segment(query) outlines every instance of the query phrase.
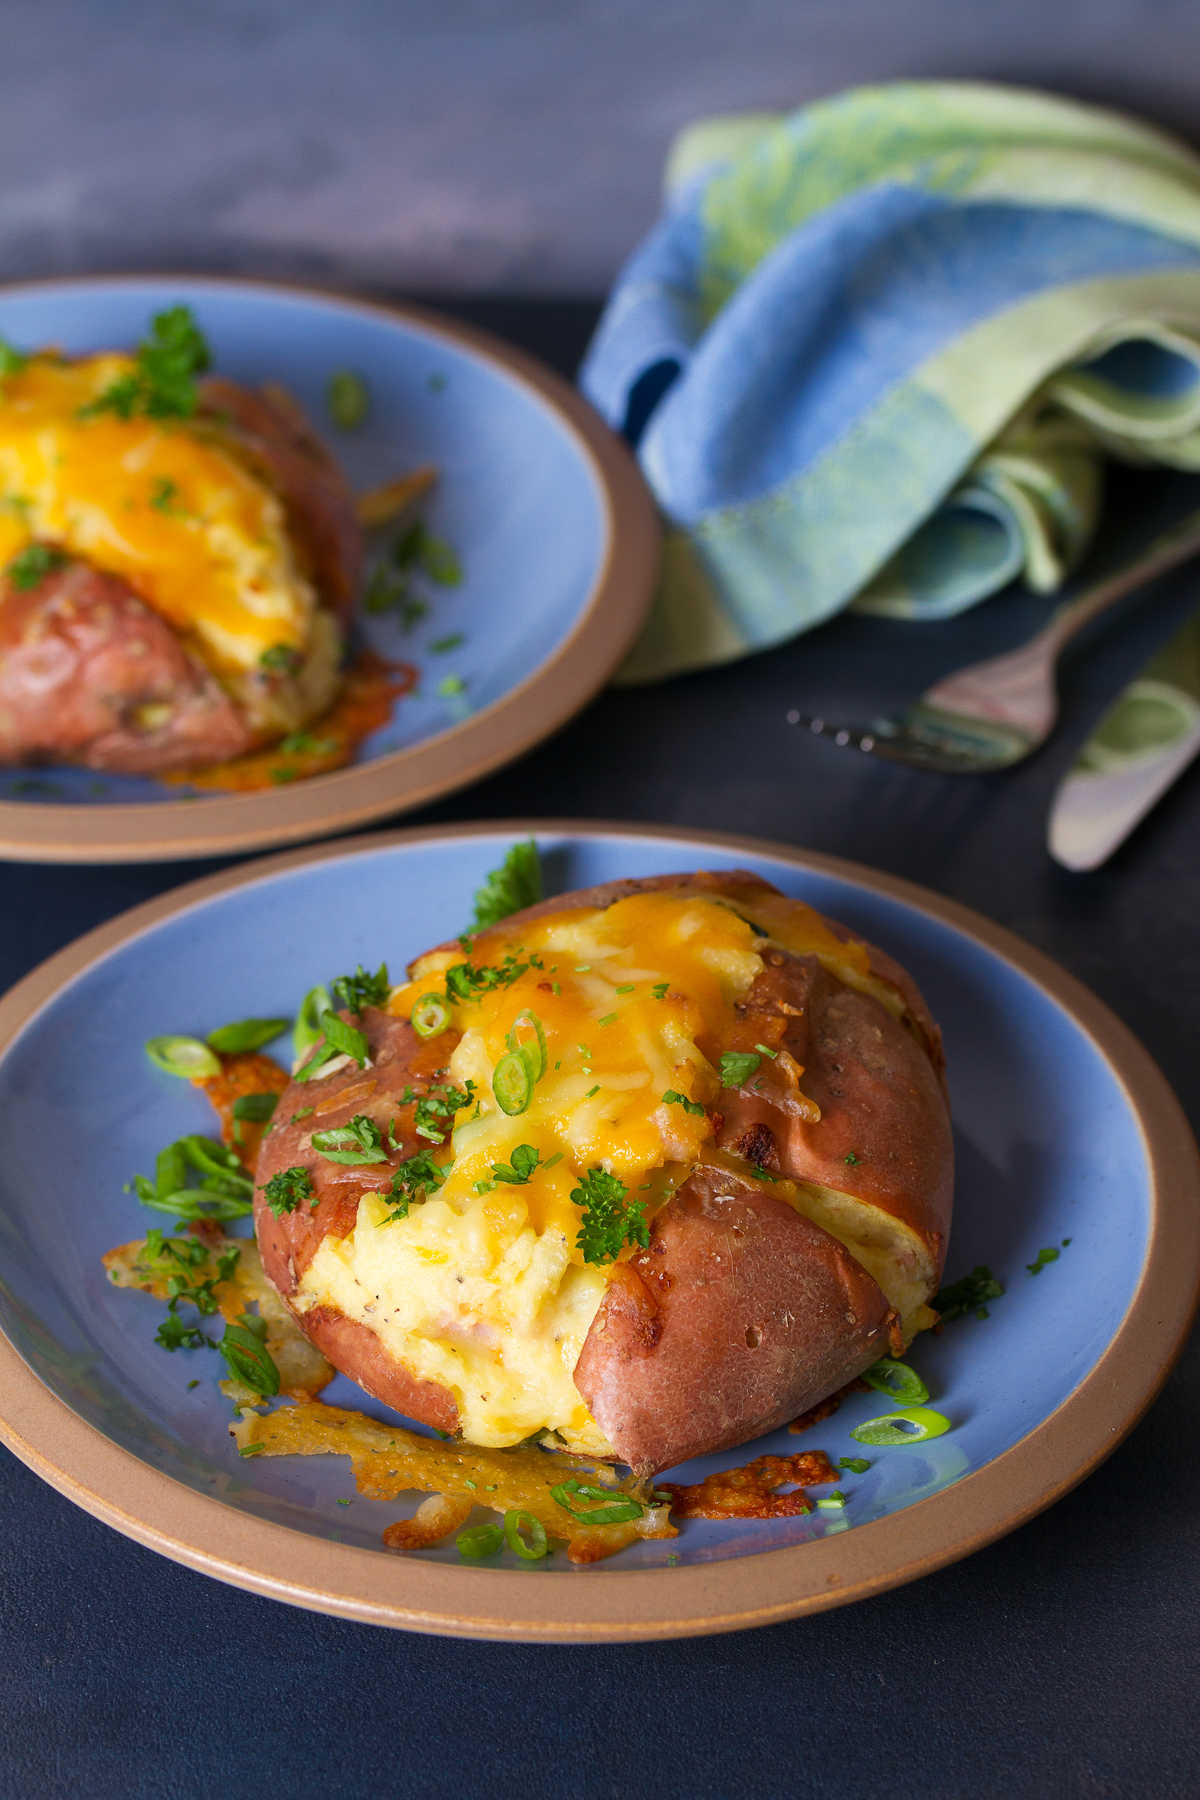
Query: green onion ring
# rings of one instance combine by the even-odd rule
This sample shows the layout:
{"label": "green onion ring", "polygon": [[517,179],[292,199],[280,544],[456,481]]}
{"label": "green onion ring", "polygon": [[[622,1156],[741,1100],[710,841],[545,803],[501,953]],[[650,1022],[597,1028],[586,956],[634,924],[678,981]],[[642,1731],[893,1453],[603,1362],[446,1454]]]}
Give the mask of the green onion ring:
{"label": "green onion ring", "polygon": [[880,1359],[864,1372],[861,1378],[871,1387],[906,1405],[921,1404],[929,1399],[929,1390],[916,1372],[906,1364],[893,1358],[885,1357]]}
{"label": "green onion ring", "polygon": [[851,1430],[850,1436],[859,1442],[878,1447],[889,1447],[913,1444],[939,1437],[951,1429],[951,1421],[943,1414],[933,1409],[921,1406],[912,1406],[869,1421]]}
{"label": "green onion ring", "polygon": [[[506,1038],[509,1051],[523,1056],[529,1071],[531,1082],[535,1084],[544,1074],[547,1061],[547,1049],[544,1029],[538,1016],[530,1010],[525,1010],[517,1016]],[[535,1035],[534,1043],[522,1044],[517,1039],[518,1028],[526,1021],[532,1026]]]}
{"label": "green onion ring", "polygon": [[456,1547],[461,1557],[469,1561],[478,1561],[493,1555],[501,1549],[505,1540],[505,1531],[499,1524],[489,1523],[463,1529],[456,1537]]}
{"label": "green onion ring", "polygon": [[199,1038],[182,1035],[167,1035],[152,1038],[145,1043],[146,1054],[154,1064],[168,1074],[185,1079],[201,1079],[219,1075],[221,1066],[218,1055]]}
{"label": "green onion ring", "polygon": [[[531,1514],[519,1509],[511,1509],[505,1513],[503,1522],[504,1536],[510,1548],[524,1561],[537,1561],[543,1559],[548,1553],[547,1533],[541,1522]],[[528,1531],[528,1540],[523,1534]]]}
{"label": "green onion ring", "polygon": [[317,1043],[323,1036],[320,1020],[323,1013],[332,1010],[333,1004],[329,991],[323,986],[316,986],[310,990],[303,1000],[293,1029],[293,1041],[294,1059],[299,1060],[307,1050]]}
{"label": "green onion ring", "polygon": [[533,1086],[529,1065],[523,1051],[513,1051],[501,1058],[494,1068],[492,1080],[493,1093],[499,1107],[506,1115],[514,1116],[524,1112],[530,1103]]}
{"label": "green onion ring", "polygon": [[438,993],[428,993],[418,998],[411,1011],[410,1022],[417,1035],[423,1039],[432,1038],[447,1029],[451,1021],[450,1008],[444,996]]}

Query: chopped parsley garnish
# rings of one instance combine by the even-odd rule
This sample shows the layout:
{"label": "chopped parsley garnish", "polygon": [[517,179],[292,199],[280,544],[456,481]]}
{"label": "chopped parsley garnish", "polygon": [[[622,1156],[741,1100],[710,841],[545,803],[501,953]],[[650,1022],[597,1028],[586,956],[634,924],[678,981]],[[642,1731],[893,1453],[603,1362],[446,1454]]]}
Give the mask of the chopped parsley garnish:
{"label": "chopped parsley garnish", "polygon": [[845,1164],[853,1166],[858,1164],[861,1160],[857,1152],[852,1150],[845,1155],[844,1160]]}
{"label": "chopped parsley garnish", "polygon": [[366,1114],[357,1114],[344,1126],[313,1132],[311,1138],[312,1147],[327,1160],[350,1166],[373,1164],[388,1161],[379,1125]]}
{"label": "chopped parsley garnish", "polygon": [[751,1165],[753,1174],[760,1180],[771,1183],[778,1183],[779,1176],[771,1172],[761,1162]]}
{"label": "chopped parsley garnish", "polygon": [[170,1312],[157,1328],[153,1342],[170,1352],[183,1348],[192,1349],[212,1342],[198,1326],[189,1325],[174,1312]]}
{"label": "chopped parsley garnish", "polygon": [[29,591],[36,587],[46,576],[59,567],[67,560],[63,552],[41,543],[32,543],[19,552],[8,564],[7,573],[11,585],[19,591]]}
{"label": "chopped parsley garnish", "polygon": [[531,954],[521,961],[512,953],[508,953],[500,965],[475,965],[465,962],[454,965],[445,972],[445,989],[449,999],[460,1002],[476,999],[483,993],[510,986],[532,967],[540,969],[543,965],[540,958]]}
{"label": "chopped parsley garnish", "polygon": [[[399,610],[406,630],[429,610],[424,602],[411,598],[406,580],[396,575],[383,565],[377,565],[372,571],[367,581],[363,596],[363,609],[369,614],[378,615]],[[416,607],[417,611],[405,614],[408,607]]]}
{"label": "chopped parsley garnish", "polygon": [[278,747],[282,753],[300,755],[326,755],[338,749],[339,745],[335,738],[318,738],[307,732],[295,732],[282,739]]}
{"label": "chopped parsley garnish", "polygon": [[757,1072],[762,1059],[756,1052],[744,1052],[731,1051],[721,1054],[719,1068],[722,1087],[738,1087],[745,1084]]}
{"label": "chopped parsley garnish", "polygon": [[644,1203],[629,1199],[625,1184],[598,1165],[593,1165],[571,1194],[571,1199],[584,1210],[576,1244],[587,1262],[598,1264],[612,1263],[626,1244],[636,1244],[644,1248],[649,1244],[649,1229],[644,1213]]}
{"label": "chopped parsley garnish", "polygon": [[343,430],[354,430],[363,423],[369,410],[369,393],[363,378],[354,371],[343,370],[335,373],[330,377],[327,389],[327,401],[330,414],[335,424]]}
{"label": "chopped parsley garnish", "polygon": [[437,537],[421,525],[417,549],[417,559],[423,572],[434,582],[442,586],[456,586],[462,583],[462,566],[456,553],[446,541]]}
{"label": "chopped parsley garnish", "polygon": [[671,1089],[664,1092],[661,1098],[665,1104],[672,1104],[681,1106],[685,1112],[697,1116],[704,1116],[706,1110],[702,1103],[692,1100],[677,1090]]}
{"label": "chopped parsley garnish", "polygon": [[269,647],[261,653],[259,660],[260,666],[265,670],[289,674],[294,673],[299,667],[303,659],[298,649],[291,645],[280,643]]}
{"label": "chopped parsley garnish", "polygon": [[665,999],[669,991],[670,983],[667,981],[663,981],[652,986],[651,990],[653,997],[659,1000]]}
{"label": "chopped parsley garnish", "polygon": [[431,1151],[422,1149],[397,1167],[393,1174],[387,1196],[393,1203],[393,1209],[385,1222],[391,1222],[407,1217],[411,1204],[422,1201],[432,1192],[436,1192],[445,1180],[445,1172],[434,1160]]}
{"label": "chopped parsley garnish", "polygon": [[466,640],[464,634],[460,632],[454,632],[438,638],[430,643],[429,648],[432,653],[439,654],[444,654],[462,646]]}
{"label": "chopped parsley garnish", "polygon": [[196,412],[198,396],[194,377],[210,367],[209,347],[188,306],[176,306],[153,316],[150,337],[139,346],[134,371],[113,383],[80,411],[84,418],[109,411],[126,420],[141,413],[151,417],[191,417]]}
{"label": "chopped parsley garnish", "polygon": [[448,675],[439,682],[436,690],[439,696],[445,698],[451,698],[463,695],[466,690],[466,681],[461,675]]}
{"label": "chopped parsley garnish", "polygon": [[1051,1246],[1040,1249],[1034,1262],[1025,1266],[1031,1275],[1037,1275],[1045,1267],[1059,1259],[1060,1251],[1057,1247]]}
{"label": "chopped parsley garnish", "polygon": [[463,1089],[450,1085],[433,1087],[417,1101],[414,1118],[416,1134],[439,1146],[449,1136],[455,1114],[470,1104],[475,1092],[475,1084],[468,1079]]}
{"label": "chopped parsley garnish", "polygon": [[843,1457],[838,1460],[839,1469],[855,1473],[866,1473],[872,1465],[868,1459],[857,1457]]}
{"label": "chopped parsley garnish", "polygon": [[391,991],[387,966],[384,962],[374,974],[367,972],[359,964],[353,974],[336,977],[330,984],[333,996],[345,1009],[354,1013],[361,1013],[365,1006],[383,1007],[387,1004]]}
{"label": "chopped parsley garnish", "polygon": [[278,1368],[265,1347],[266,1323],[263,1319],[244,1314],[238,1323],[227,1324],[222,1338],[216,1346],[229,1367],[231,1375],[264,1398],[274,1397],[280,1390],[280,1378]]}
{"label": "chopped parsley garnish", "polygon": [[0,338],[0,378],[22,372],[27,365],[28,358],[5,339]]}
{"label": "chopped parsley garnish", "polygon": [[934,1295],[929,1304],[939,1315],[942,1325],[973,1311],[978,1318],[988,1316],[985,1302],[1003,1296],[1006,1290],[987,1265],[977,1265],[969,1274],[947,1285]]}
{"label": "chopped parsley garnish", "polygon": [[[493,1182],[508,1185],[525,1185],[539,1165],[546,1170],[561,1161],[561,1153],[556,1153],[543,1163],[539,1152],[533,1145],[521,1144],[514,1149],[510,1163],[492,1164]],[[495,1183],[487,1183],[488,1188]]]}
{"label": "chopped parsley garnish", "polygon": [[169,477],[160,477],[153,481],[149,503],[152,509],[168,515],[174,513],[179,492],[177,483]]}
{"label": "chopped parsley garnish", "polygon": [[494,924],[516,912],[537,903],[543,896],[542,872],[536,842],[531,838],[516,842],[509,849],[499,867],[489,872],[474,898],[473,929],[478,930]]}
{"label": "chopped parsley garnish", "polygon": [[296,1165],[276,1173],[261,1188],[271,1212],[277,1218],[295,1211],[304,1200],[315,1206],[317,1202],[316,1190],[309,1170],[302,1166]]}

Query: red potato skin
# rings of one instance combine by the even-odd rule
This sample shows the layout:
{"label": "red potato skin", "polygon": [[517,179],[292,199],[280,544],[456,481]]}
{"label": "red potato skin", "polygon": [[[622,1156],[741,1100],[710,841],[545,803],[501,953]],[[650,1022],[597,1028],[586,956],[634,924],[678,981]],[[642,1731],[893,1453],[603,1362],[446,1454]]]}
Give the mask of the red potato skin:
{"label": "red potato skin", "polygon": [[[250,733],[227,692],[166,624],[122,581],[79,561],[53,568],[34,588],[21,590],[0,575],[0,762],[8,764],[52,760],[70,762],[109,772],[146,774],[189,767],[238,755],[250,746]],[[149,729],[137,722],[138,708],[161,703],[171,705],[170,717]]]}
{"label": "red potato skin", "polygon": [[[256,1170],[255,1229],[265,1271],[288,1306],[301,1278],[326,1236],[341,1239],[353,1231],[362,1194],[387,1189],[393,1167],[423,1143],[414,1131],[414,1104],[400,1105],[396,1097],[410,1085],[420,1094],[443,1076],[452,1038],[423,1043],[408,1023],[377,1009],[367,1008],[358,1023],[367,1038],[372,1066],[364,1071],[355,1065],[321,1081],[290,1083],[276,1106],[277,1125],[264,1136]],[[448,1433],[458,1430],[458,1410],[454,1395],[440,1385],[419,1379],[388,1354],[370,1328],[329,1307],[319,1306],[294,1315],[304,1332],[329,1360],[386,1405]],[[326,1161],[311,1147],[311,1131],[335,1129],[362,1112],[375,1120],[385,1135],[391,1122],[404,1149],[391,1155],[388,1163],[354,1167]],[[316,1202],[275,1217],[261,1191],[274,1174],[296,1166],[309,1171],[316,1193]],[[310,1106],[315,1111],[293,1122],[295,1113]]]}
{"label": "red potato skin", "polygon": [[[617,1265],[576,1367],[574,1381],[617,1458],[648,1475],[695,1455],[747,1441],[810,1409],[897,1344],[898,1320],[876,1282],[836,1239],[802,1214],[766,1179],[701,1162],[653,1219],[649,1245]],[[750,1086],[724,1090],[714,1119],[718,1147],[787,1180],[814,1182],[861,1199],[910,1227],[939,1272],[949,1223],[953,1148],[944,1094],[940,1035],[911,979],[884,955],[870,949],[871,971],[900,994],[902,1015],[835,979],[817,959],[767,948],[764,969],[742,1004],[738,1038],[781,1046],[802,1066],[801,1092],[822,1109],[816,1124],[795,1109],[777,1062],[765,1058]],[[307,1143],[309,1120],[274,1131],[264,1144],[257,1180],[297,1163],[312,1171],[318,1204],[275,1221],[259,1202],[255,1219],[265,1266],[286,1300],[325,1235],[352,1231],[360,1192],[387,1184],[388,1170],[353,1171],[322,1163]],[[275,1115],[285,1121],[323,1088],[321,1125],[340,1124],[360,1110],[380,1120],[399,1111],[394,1097],[410,1083],[419,1090],[440,1076],[454,1037],[421,1043],[405,1022],[367,1010],[364,1020],[378,1085],[364,1098],[360,1070],[288,1089]],[[325,1308],[299,1321],[333,1363],[399,1410],[446,1430],[453,1398],[386,1359],[375,1337],[361,1325],[336,1333]],[[750,874],[734,872],[619,882],[542,902],[474,938],[471,959],[483,963],[529,919],[564,910],[603,907],[634,893],[667,889],[726,898],[752,918],[754,899],[777,891]],[[411,1133],[411,1111],[398,1132]],[[715,1061],[721,1046],[703,1046]]]}
{"label": "red potato skin", "polygon": [[876,1283],[839,1243],[764,1185],[701,1165],[654,1218],[649,1246],[621,1265],[587,1337],[575,1373],[575,1384],[616,1454],[640,1475],[653,1474],[697,1455],[741,1444],[792,1419],[855,1377],[886,1351],[894,1316]]}

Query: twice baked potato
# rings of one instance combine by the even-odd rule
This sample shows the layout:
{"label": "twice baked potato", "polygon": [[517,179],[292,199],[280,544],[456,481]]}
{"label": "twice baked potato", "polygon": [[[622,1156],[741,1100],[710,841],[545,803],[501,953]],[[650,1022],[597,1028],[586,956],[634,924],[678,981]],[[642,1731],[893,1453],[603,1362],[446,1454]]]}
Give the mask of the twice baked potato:
{"label": "twice baked potato", "polygon": [[573,1450],[616,1459],[645,1474],[748,1440],[806,1411],[933,1320],[926,1304],[940,1282],[951,1209],[952,1151],[939,1033],[911,979],[889,958],[749,873],[698,874],[621,882],[549,900],[416,960],[403,987],[367,977],[281,1097],[258,1160],[255,1222],[264,1268],[309,1337],[336,1366],[398,1411],[483,1446],[507,1445],[544,1432]]}
{"label": "twice baked potato", "polygon": [[294,733],[329,707],[338,688],[345,624],[361,573],[363,545],[353,497],[340,470],[288,396],[202,375],[208,349],[183,308],[155,320],[155,335],[137,356],[108,353],[69,359],[50,352],[24,356],[0,344],[0,763],[65,762],[118,773],[155,774],[221,761]]}

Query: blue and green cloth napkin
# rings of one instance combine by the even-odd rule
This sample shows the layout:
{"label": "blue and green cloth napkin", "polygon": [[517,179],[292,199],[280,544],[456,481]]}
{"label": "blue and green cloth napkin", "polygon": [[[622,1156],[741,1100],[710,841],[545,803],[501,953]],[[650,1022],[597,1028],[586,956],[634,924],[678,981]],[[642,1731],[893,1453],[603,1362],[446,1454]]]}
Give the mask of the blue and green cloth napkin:
{"label": "blue and green cloth napkin", "polygon": [[729,660],[786,640],[846,607],[910,618],[941,618],[973,605],[1017,578],[1051,592],[1086,549],[1100,516],[1104,456],[1200,470],[1200,158],[1161,132],[1115,114],[1022,90],[961,83],[909,83],[853,91],[784,116],[742,116],[700,123],[683,134],[670,155],[665,213],[621,274],[581,369],[581,386],[608,421],[630,437],[668,525],[662,581],[650,622],[621,675],[637,682]]}

